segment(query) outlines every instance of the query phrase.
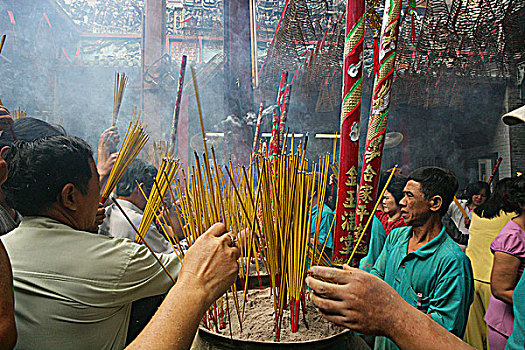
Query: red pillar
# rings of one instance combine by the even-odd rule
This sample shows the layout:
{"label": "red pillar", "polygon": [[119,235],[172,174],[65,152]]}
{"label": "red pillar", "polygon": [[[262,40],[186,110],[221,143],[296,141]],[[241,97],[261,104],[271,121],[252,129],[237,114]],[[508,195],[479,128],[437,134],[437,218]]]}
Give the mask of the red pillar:
{"label": "red pillar", "polygon": [[225,143],[228,147],[226,160],[230,157],[238,163],[247,163],[250,157],[252,132],[245,122],[244,118],[247,112],[253,110],[252,63],[250,16],[250,3],[255,0],[224,0],[224,51],[225,57],[224,80],[224,87],[225,117],[231,115],[236,116],[236,123],[225,125]]}
{"label": "red pillar", "polygon": [[[143,28],[144,32],[143,37],[143,69],[146,70],[158,59],[165,53],[166,43],[166,0],[145,0],[145,23],[143,23]],[[144,101],[143,110],[143,121],[147,124],[149,133],[152,140],[160,140],[162,136],[161,131],[161,117],[164,113],[165,107],[167,102],[164,96],[160,93],[159,88],[152,84],[144,82],[143,101]]]}
{"label": "red pillar", "polygon": [[338,193],[332,263],[336,265],[342,265],[346,262],[351,251],[353,242],[354,216],[356,205],[358,174],[359,130],[361,106],[362,84],[362,60],[365,25],[364,0],[347,0],[346,17],[346,36],[344,48],[343,79],[343,98],[341,110],[340,149],[338,187]]}

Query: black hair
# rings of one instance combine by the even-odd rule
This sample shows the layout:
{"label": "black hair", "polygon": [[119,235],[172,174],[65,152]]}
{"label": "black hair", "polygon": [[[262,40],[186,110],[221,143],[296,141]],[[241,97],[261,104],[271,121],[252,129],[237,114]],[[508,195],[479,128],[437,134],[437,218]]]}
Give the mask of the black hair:
{"label": "black hair", "polygon": [[93,161],[93,154],[89,145],[84,141],[76,137],[60,136],[54,136],[30,142],[15,142],[5,157],[8,167],[8,176],[6,182],[1,186],[5,195],[7,204],[20,212],[23,216],[40,215],[57,201],[61,191],[66,184],[71,183],[83,193],[87,193],[89,182],[93,174],[89,163]]}
{"label": "black hair", "polygon": [[485,190],[487,198],[491,195],[490,187],[487,182],[479,181],[472,183],[468,184],[466,188],[465,189],[465,196],[467,200],[467,204],[471,204],[472,202],[472,198],[474,195],[478,195],[483,190]]}
{"label": "black hair", "polygon": [[503,179],[499,181],[495,184],[494,190],[488,200],[480,206],[473,210],[479,216],[484,218],[491,219],[499,216],[504,207],[504,200],[505,194],[509,192],[510,185],[513,179],[509,177]]}
{"label": "black hair", "polygon": [[137,186],[137,182],[140,183],[144,183],[144,191],[147,196],[152,188],[154,184],[155,178],[157,174],[157,170],[155,167],[140,159],[135,159],[131,164],[121,179],[116,188],[116,192],[117,196],[123,196],[125,197],[130,196],[133,191]]}
{"label": "black hair", "polygon": [[[390,175],[391,174],[387,171],[385,171],[380,174],[378,184],[378,192],[379,194],[381,190],[382,191],[385,186]],[[392,179],[392,180],[393,181],[395,178]]]}
{"label": "black hair", "polygon": [[428,200],[437,195],[442,197],[443,202],[438,212],[440,216],[445,215],[454,196],[458,188],[458,182],[455,176],[451,171],[437,167],[422,167],[411,172],[406,181],[412,180],[420,184],[422,193],[423,193],[425,199]]}
{"label": "black hair", "polygon": [[[398,178],[394,177],[387,188],[387,190],[393,197],[398,206],[400,201],[403,197],[403,193],[405,185],[406,185],[407,179],[402,177],[398,177]],[[382,190],[381,186],[379,189]]]}
{"label": "black hair", "polygon": [[[58,136],[60,135],[65,136],[66,134],[65,130],[61,127],[54,126],[44,121],[30,117],[26,117],[15,120],[12,129],[18,141],[22,141],[31,142],[45,137]],[[8,146],[12,145],[15,141],[13,137],[13,133],[7,130],[0,135],[0,147]]]}
{"label": "black hair", "polygon": [[513,212],[521,216],[523,209],[521,208],[525,206],[525,178],[521,177],[513,177],[511,181],[509,182],[507,190],[504,194],[503,199],[503,210],[508,213],[512,213]]}

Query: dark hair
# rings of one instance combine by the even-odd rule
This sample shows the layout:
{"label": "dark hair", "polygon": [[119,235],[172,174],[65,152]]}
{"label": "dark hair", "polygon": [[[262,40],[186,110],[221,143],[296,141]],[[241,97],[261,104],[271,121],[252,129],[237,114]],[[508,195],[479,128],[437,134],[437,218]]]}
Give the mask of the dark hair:
{"label": "dark hair", "polygon": [[91,148],[86,142],[76,137],[60,136],[55,136],[30,142],[16,142],[10,149],[5,158],[8,165],[8,176],[6,182],[1,186],[6,198],[7,204],[17,210],[23,215],[39,215],[45,212],[50,206],[56,202],[61,191],[66,184],[71,183],[83,193],[87,193],[88,183],[92,176],[90,164],[93,160]]}
{"label": "dark hair", "polygon": [[505,193],[509,192],[511,181],[512,183],[512,178],[508,177],[501,180],[496,183],[493,191],[489,199],[484,203],[480,206],[473,210],[479,216],[484,218],[491,219],[497,217],[503,209],[504,207],[503,205]]}
{"label": "dark hair", "polygon": [[503,200],[503,210],[508,213],[512,213],[513,212],[521,216],[523,210],[522,207],[525,206],[525,178],[521,177],[515,177],[509,182],[507,192],[504,193]]}
{"label": "dark hair", "polygon": [[[385,171],[380,174],[378,184],[378,193],[380,193],[383,189],[385,186],[390,175],[390,173],[386,171]],[[395,177],[392,180],[392,182],[395,178]]]}
{"label": "dark hair", "polygon": [[151,190],[154,184],[155,178],[157,174],[157,169],[153,166],[140,159],[135,159],[131,164],[121,179],[116,188],[116,192],[117,196],[123,196],[125,197],[131,195],[132,191],[137,187],[137,183],[144,183],[144,191],[147,195]]}
{"label": "dark hair", "polygon": [[[31,142],[45,137],[58,136],[60,135],[65,136],[66,134],[64,129],[60,127],[54,126],[42,120],[29,117],[14,120],[13,131],[18,141],[22,141]],[[15,142],[11,131],[4,131],[0,137],[0,147],[9,146]]]}
{"label": "dark hair", "polygon": [[[387,191],[392,194],[393,198],[398,206],[400,201],[403,197],[403,193],[407,180],[406,178],[400,177],[398,178],[394,177],[387,188]],[[383,188],[379,188],[380,192]]]}
{"label": "dark hair", "polygon": [[472,198],[474,195],[478,195],[483,190],[485,190],[487,198],[491,195],[490,187],[487,182],[479,181],[472,183],[468,184],[466,188],[465,189],[465,196],[467,200],[467,204],[471,204],[472,202]]}
{"label": "dark hair", "polygon": [[445,215],[454,196],[458,188],[458,182],[454,174],[448,170],[436,167],[423,167],[415,170],[408,176],[407,181],[414,181],[420,184],[422,193],[427,201],[434,196],[438,195],[442,197],[443,202],[438,212],[441,216]]}

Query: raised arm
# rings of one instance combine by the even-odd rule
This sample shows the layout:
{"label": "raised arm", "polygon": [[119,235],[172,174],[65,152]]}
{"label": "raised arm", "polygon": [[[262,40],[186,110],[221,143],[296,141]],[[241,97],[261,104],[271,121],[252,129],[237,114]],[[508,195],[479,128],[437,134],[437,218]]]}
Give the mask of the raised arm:
{"label": "raised arm", "polygon": [[215,224],[202,236],[195,243],[187,252],[177,282],[171,290],[157,312],[140,335],[128,346],[125,350],[148,349],[166,350],[171,349],[189,349],[192,343],[200,321],[208,308],[218,298],[235,282],[239,269],[237,261],[240,255],[240,249],[233,244],[232,236],[226,233],[224,224]]}
{"label": "raised arm", "polygon": [[307,284],[313,291],[312,300],[326,319],[338,325],[366,334],[385,336],[393,340],[400,349],[427,350],[453,349],[462,350],[473,349],[438,324],[425,314],[411,306],[401,298],[397,292],[381,279],[366,272],[343,265],[343,270],[321,267],[312,267],[310,271],[311,275],[307,279]]}
{"label": "raised arm", "polygon": [[494,297],[511,305],[513,304],[513,292],[519,280],[518,277],[518,270],[521,260],[517,257],[507,253],[496,251],[494,254],[493,266],[491,274],[491,290]]}
{"label": "raised arm", "polygon": [[2,291],[0,294],[0,350],[13,349],[17,340],[17,333],[14,314],[14,303],[13,280],[10,262],[4,246],[0,240],[0,290]]}

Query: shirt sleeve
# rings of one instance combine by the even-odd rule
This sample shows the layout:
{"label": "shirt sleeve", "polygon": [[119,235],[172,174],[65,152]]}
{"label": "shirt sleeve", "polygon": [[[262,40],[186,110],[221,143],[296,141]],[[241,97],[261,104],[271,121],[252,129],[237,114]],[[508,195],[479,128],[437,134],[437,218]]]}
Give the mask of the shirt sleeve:
{"label": "shirt sleeve", "polygon": [[174,253],[174,250],[170,242],[165,238],[164,233],[161,233],[153,223],[152,223],[146,234],[145,238],[146,242],[150,245],[154,252],[169,254],[170,253]]}
{"label": "shirt sleeve", "polygon": [[497,251],[509,254],[517,257],[521,259],[525,259],[525,232],[521,233],[517,230],[512,229],[507,231],[502,230],[496,237],[491,244],[490,248],[493,253]]}
{"label": "shirt sleeve", "polygon": [[378,218],[375,215],[372,222],[371,234],[371,238],[369,246],[369,251],[366,257],[361,260],[359,268],[367,272],[371,271],[375,263],[380,255],[385,243],[386,237],[386,232],[383,226]]}
{"label": "shirt sleeve", "polygon": [[328,212],[325,219],[323,223],[323,229],[325,233],[326,231],[325,237],[324,235],[322,244],[324,245],[325,241],[328,240],[327,244],[326,242],[326,247],[331,249],[333,246],[333,238],[335,222],[333,226],[332,224],[335,216],[333,212]]}
{"label": "shirt sleeve", "polygon": [[[173,285],[172,281],[154,257],[152,253],[144,246],[140,245],[136,245],[129,257],[129,260],[126,266],[119,283],[115,288],[114,294],[119,303],[130,302],[147,297],[166,293]],[[156,255],[174,279],[176,279],[181,268],[181,264],[176,254],[159,254]]]}
{"label": "shirt sleeve", "polygon": [[399,238],[399,235],[396,233],[400,230],[395,228],[387,237],[380,254],[375,263],[370,273],[384,280],[386,268],[388,260],[389,253],[392,242],[396,242]]}
{"label": "shirt sleeve", "polygon": [[[445,277],[438,281],[429,300],[429,307],[427,313],[438,323],[455,335],[459,337],[463,337],[467,321],[470,306],[473,300],[473,290],[471,269],[468,262],[464,262],[461,264],[455,264],[442,275]],[[451,274],[452,270],[459,272]]]}

